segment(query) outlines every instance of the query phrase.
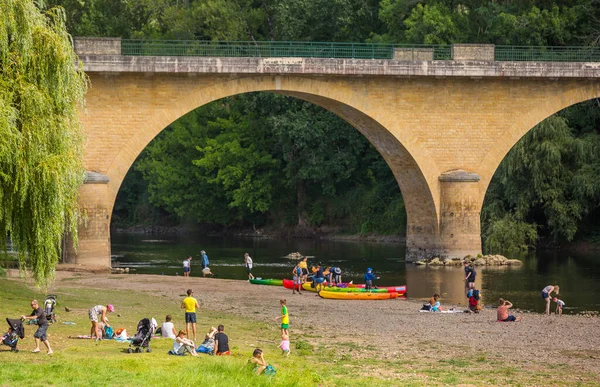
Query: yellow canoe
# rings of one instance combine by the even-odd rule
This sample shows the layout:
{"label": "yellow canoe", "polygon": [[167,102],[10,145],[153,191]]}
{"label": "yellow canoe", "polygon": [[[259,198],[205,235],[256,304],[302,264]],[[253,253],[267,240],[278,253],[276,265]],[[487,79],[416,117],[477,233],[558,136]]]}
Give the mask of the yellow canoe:
{"label": "yellow canoe", "polygon": [[398,293],[394,292],[390,293],[356,293],[352,292],[350,293],[342,292],[338,292],[320,291],[319,296],[326,299],[331,299],[354,300],[372,300],[393,299],[398,297]]}

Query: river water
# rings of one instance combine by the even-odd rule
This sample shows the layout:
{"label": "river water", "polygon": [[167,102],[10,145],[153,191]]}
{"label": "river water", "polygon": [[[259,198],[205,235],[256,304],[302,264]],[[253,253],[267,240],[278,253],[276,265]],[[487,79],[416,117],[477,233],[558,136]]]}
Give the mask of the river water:
{"label": "river water", "polygon": [[[326,266],[333,265],[342,267],[342,280],[360,283],[367,267],[371,267],[380,278],[375,285],[407,285],[407,297],[417,299],[426,299],[434,293],[442,294],[442,303],[463,306],[467,303],[464,288],[464,272],[462,267],[426,267],[404,263],[405,246],[399,244],[369,243],[349,241],[248,239],[238,238],[152,236],[146,235],[112,234],[113,263],[135,269],[135,273],[146,274],[182,275],[182,260],[192,255],[192,276],[201,276],[200,250],[206,250],[210,261],[210,267],[216,278],[247,279],[243,263],[244,252],[248,252],[253,259],[255,267],[253,272],[256,277],[269,278],[291,278],[291,272],[295,261],[284,256],[297,251],[309,257],[309,265],[319,262]],[[541,297],[541,289],[548,284],[560,284],[560,298],[567,304],[564,313],[576,313],[582,311],[600,311],[600,253],[577,254],[554,252],[537,252],[515,257],[525,262],[521,267],[478,268],[476,287],[482,290],[484,304],[494,305],[499,296],[509,300],[519,309],[543,312],[545,305]]]}

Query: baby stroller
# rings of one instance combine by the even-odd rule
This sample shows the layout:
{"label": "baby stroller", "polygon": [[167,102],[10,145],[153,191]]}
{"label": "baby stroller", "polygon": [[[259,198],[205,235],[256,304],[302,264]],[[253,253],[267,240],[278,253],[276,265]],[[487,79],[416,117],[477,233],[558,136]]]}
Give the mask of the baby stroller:
{"label": "baby stroller", "polygon": [[6,320],[9,326],[9,330],[2,338],[2,344],[9,346],[11,349],[11,351],[18,352],[17,345],[19,338],[23,339],[25,335],[24,328],[23,324],[21,319],[11,319],[7,318]]}
{"label": "baby stroller", "polygon": [[54,311],[55,307],[57,303],[57,299],[55,295],[48,295],[44,301],[44,310],[47,318],[49,322],[53,323],[57,323],[56,315]]}
{"label": "baby stroller", "polygon": [[[131,340],[129,348],[127,350],[128,353],[134,353],[132,352],[141,353],[145,347],[147,352],[151,352],[150,343],[152,335],[157,326],[155,321],[156,320],[152,319],[152,323],[148,318],[144,318],[140,320],[137,326],[137,331],[135,335]],[[132,346],[136,348],[134,350]]]}

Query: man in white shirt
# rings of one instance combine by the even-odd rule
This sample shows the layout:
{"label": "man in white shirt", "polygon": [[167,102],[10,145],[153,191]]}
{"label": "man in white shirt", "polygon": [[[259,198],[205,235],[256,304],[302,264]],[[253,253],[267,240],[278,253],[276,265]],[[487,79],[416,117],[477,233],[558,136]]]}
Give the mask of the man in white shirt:
{"label": "man in white shirt", "polygon": [[245,267],[246,267],[249,279],[254,279],[254,277],[252,273],[251,273],[253,265],[253,263],[252,259],[247,252],[246,254],[245,252],[244,259]]}

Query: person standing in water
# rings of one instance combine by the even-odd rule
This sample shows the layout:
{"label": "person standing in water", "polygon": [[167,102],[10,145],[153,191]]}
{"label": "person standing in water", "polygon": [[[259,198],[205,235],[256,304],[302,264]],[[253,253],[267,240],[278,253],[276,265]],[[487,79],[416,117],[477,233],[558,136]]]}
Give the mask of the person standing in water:
{"label": "person standing in water", "polygon": [[189,277],[191,270],[191,263],[192,257],[190,256],[185,260],[183,262],[183,267],[184,277]]}
{"label": "person standing in water", "polygon": [[248,276],[249,279],[253,279],[255,278],[252,273],[253,263],[252,259],[247,252],[244,255],[244,263],[247,270]]}
{"label": "person standing in water", "polygon": [[203,249],[201,252],[202,264],[202,268],[204,269],[208,267],[209,265],[209,260],[205,251]]}
{"label": "person standing in water", "polygon": [[542,298],[546,303],[546,315],[550,315],[550,309],[551,293],[554,291],[555,295],[559,295],[559,286],[557,285],[547,285],[542,291]]}
{"label": "person standing in water", "polygon": [[554,296],[553,301],[557,303],[556,310],[556,315],[557,313],[560,317],[562,314],[562,312],[565,305],[564,301],[561,300]]}

